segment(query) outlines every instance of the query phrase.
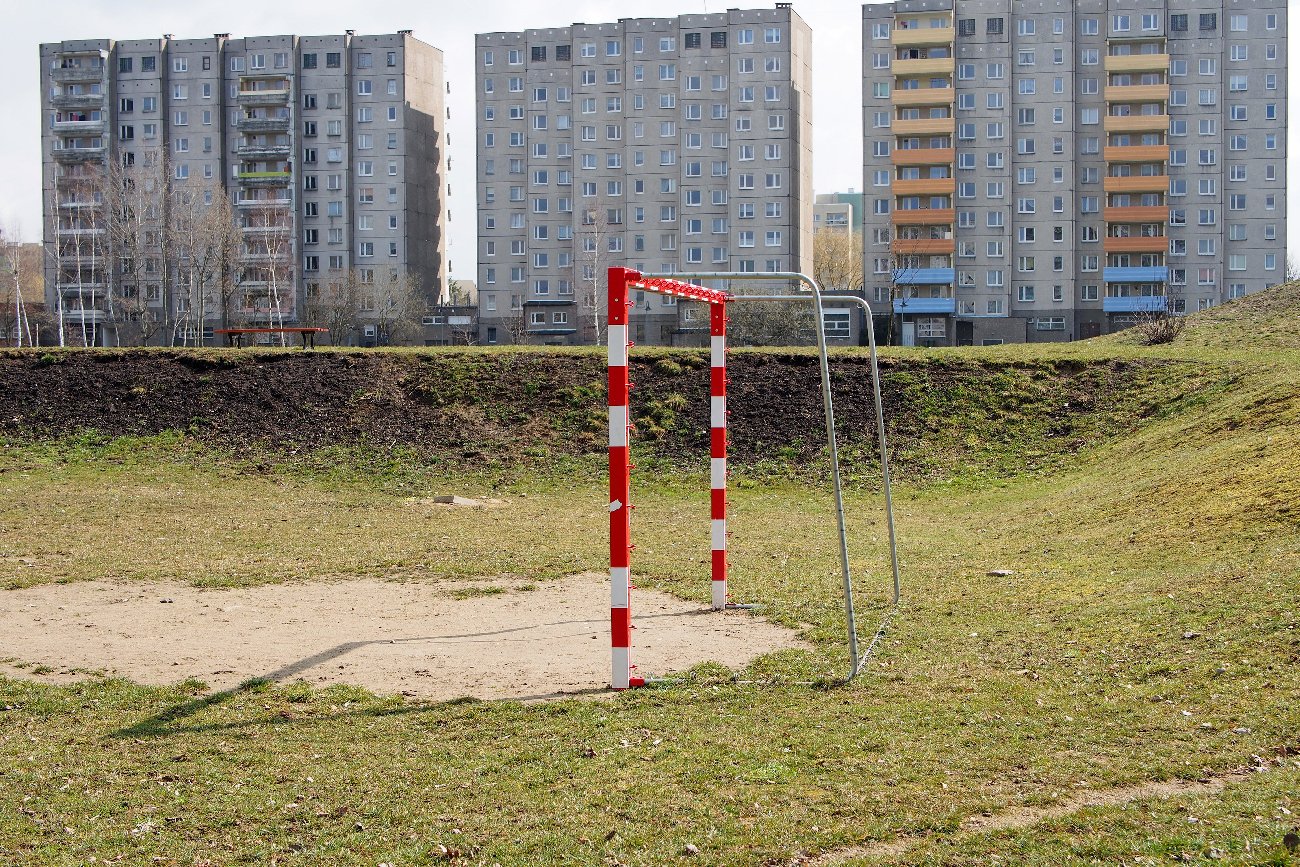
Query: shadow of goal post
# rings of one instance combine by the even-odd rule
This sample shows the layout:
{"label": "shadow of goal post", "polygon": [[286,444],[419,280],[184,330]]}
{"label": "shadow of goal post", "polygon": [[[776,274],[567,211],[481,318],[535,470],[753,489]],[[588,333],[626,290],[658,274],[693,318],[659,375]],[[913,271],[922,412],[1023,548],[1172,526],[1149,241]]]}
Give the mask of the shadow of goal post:
{"label": "shadow of goal post", "polygon": [[727,607],[726,455],[726,306],[731,294],[672,279],[645,277],[633,270],[614,266],[608,270],[608,367],[610,514],[611,631],[611,686],[617,690],[645,684],[645,678],[631,674],[636,668],[631,662],[630,564],[632,547],[630,533],[630,416],[629,341],[629,315],[633,307],[628,290],[635,288],[692,301],[710,303],[710,413],[711,567],[712,606],[715,611]]}

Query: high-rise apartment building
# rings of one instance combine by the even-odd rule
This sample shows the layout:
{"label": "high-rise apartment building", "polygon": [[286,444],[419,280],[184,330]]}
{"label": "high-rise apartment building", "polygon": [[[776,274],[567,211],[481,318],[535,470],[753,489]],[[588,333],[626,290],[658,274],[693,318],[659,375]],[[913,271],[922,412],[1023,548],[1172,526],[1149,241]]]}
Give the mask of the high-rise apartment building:
{"label": "high-rise apartment building", "polygon": [[[198,341],[220,323],[275,324],[301,322],[304,306],[323,289],[349,278],[362,284],[382,283],[396,273],[413,276],[431,300],[446,293],[445,202],[447,151],[442,53],[405,32],[373,36],[341,35],[193,39],[83,40],[46,44],[40,47],[44,208],[49,303],[60,308],[66,328],[95,346],[116,343],[130,323],[158,332],[154,342]],[[204,275],[199,240],[186,250],[187,236],[210,238],[219,230],[205,223],[204,206],[221,190],[233,205],[238,266],[212,298],[191,291]]]}
{"label": "high-rise apartment building", "polygon": [[951,345],[1084,338],[1128,326],[1143,312],[1194,311],[1282,282],[1286,263],[1286,1],[1282,0],[901,0],[863,7],[866,219],[865,272],[870,300],[892,304],[905,343]]}
{"label": "high-rise apartment building", "polygon": [[[593,343],[604,324],[605,269],[615,264],[651,271],[810,271],[812,226],[810,66],[811,32],[787,2],[771,10],[742,10],[478,35],[476,40],[478,220],[478,280],[483,342]],[[650,292],[637,298],[632,337],[638,343],[671,344],[696,342],[701,328],[707,335],[707,314]]]}

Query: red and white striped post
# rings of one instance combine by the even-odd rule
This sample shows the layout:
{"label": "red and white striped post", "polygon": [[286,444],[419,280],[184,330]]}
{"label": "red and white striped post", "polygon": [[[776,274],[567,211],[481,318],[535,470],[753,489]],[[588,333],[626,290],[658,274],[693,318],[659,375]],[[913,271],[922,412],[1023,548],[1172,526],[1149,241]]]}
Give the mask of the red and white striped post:
{"label": "red and white striped post", "polygon": [[711,385],[710,389],[711,441],[710,477],[711,481],[711,508],[712,564],[711,568],[712,606],[714,610],[724,610],[727,600],[727,539],[726,522],[727,500],[726,359],[726,304],[714,301],[710,305]]}
{"label": "red and white striped post", "polygon": [[630,643],[630,516],[629,397],[630,387],[628,361],[628,284],[637,274],[622,268],[610,268],[608,272],[608,299],[607,322],[609,426],[611,621],[612,688],[621,690],[644,682],[641,678],[631,678]]}

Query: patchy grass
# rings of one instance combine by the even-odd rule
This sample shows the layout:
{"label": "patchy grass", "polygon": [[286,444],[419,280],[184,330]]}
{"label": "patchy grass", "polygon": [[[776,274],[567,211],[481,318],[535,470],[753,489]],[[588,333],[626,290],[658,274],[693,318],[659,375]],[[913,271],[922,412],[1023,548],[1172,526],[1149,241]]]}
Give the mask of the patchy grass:
{"label": "patchy grass", "polygon": [[[493,864],[667,864],[695,845],[697,864],[776,864],[877,841],[916,839],[884,860],[913,864],[1153,862],[1291,864],[1281,838],[1296,823],[1296,732],[1300,731],[1300,479],[1300,386],[1286,354],[1255,364],[1205,348],[1186,364],[1203,367],[1201,387],[1149,390],[1139,424],[1089,442],[1069,464],[901,487],[897,500],[905,601],[865,674],[848,687],[827,682],[845,666],[832,509],[826,489],[761,473],[736,479],[731,529],[736,595],[804,633],[814,648],[765,656],[740,675],[706,664],[673,683],[600,701],[407,703],[353,689],[255,683],[215,695],[196,682],[159,689],[99,678],[60,688],[0,677],[0,859],[21,863],[130,863]],[[365,472],[248,464],[170,440],[10,447],[0,455],[0,563],[11,585],[105,577],[234,585],[344,575],[451,581],[468,594],[605,566],[605,488],[591,463],[544,464],[535,478],[409,468],[367,480]],[[704,601],[708,552],[705,478],[645,467],[637,478],[634,567],[638,582]],[[1066,803],[1074,792],[1221,774],[1254,762],[1253,755],[1282,762],[1217,794],[1091,807],[1023,829],[971,835],[960,827],[973,814]],[[864,480],[847,498],[863,623],[872,625],[887,612],[887,555],[879,494]],[[1088,346],[1000,350],[1058,360],[1158,355],[1158,351]],[[504,500],[498,509],[445,509],[419,500],[448,490]],[[1011,429],[1042,424],[1029,417],[1003,420]],[[1013,430],[1006,449],[1028,446]]]}

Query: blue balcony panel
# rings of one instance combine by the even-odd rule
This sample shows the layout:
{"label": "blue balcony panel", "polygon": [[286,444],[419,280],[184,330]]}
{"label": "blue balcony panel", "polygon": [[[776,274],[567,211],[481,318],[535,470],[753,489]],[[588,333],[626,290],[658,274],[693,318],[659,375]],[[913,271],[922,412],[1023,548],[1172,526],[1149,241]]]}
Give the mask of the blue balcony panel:
{"label": "blue balcony panel", "polygon": [[1166,296],[1129,296],[1125,297],[1103,297],[1103,311],[1107,313],[1125,313],[1162,312],[1166,310],[1168,300]]}
{"label": "blue balcony panel", "polygon": [[1160,283],[1167,282],[1169,269],[1165,266],[1150,266],[1148,267],[1105,267],[1104,272],[1104,281],[1108,283]]}
{"label": "blue balcony panel", "polygon": [[955,281],[955,268],[911,268],[909,269],[900,269],[893,271],[893,281],[899,285],[918,285],[951,284]]}
{"label": "blue balcony panel", "polygon": [[914,298],[903,299],[896,298],[893,302],[893,309],[895,314],[955,314],[955,298]]}

